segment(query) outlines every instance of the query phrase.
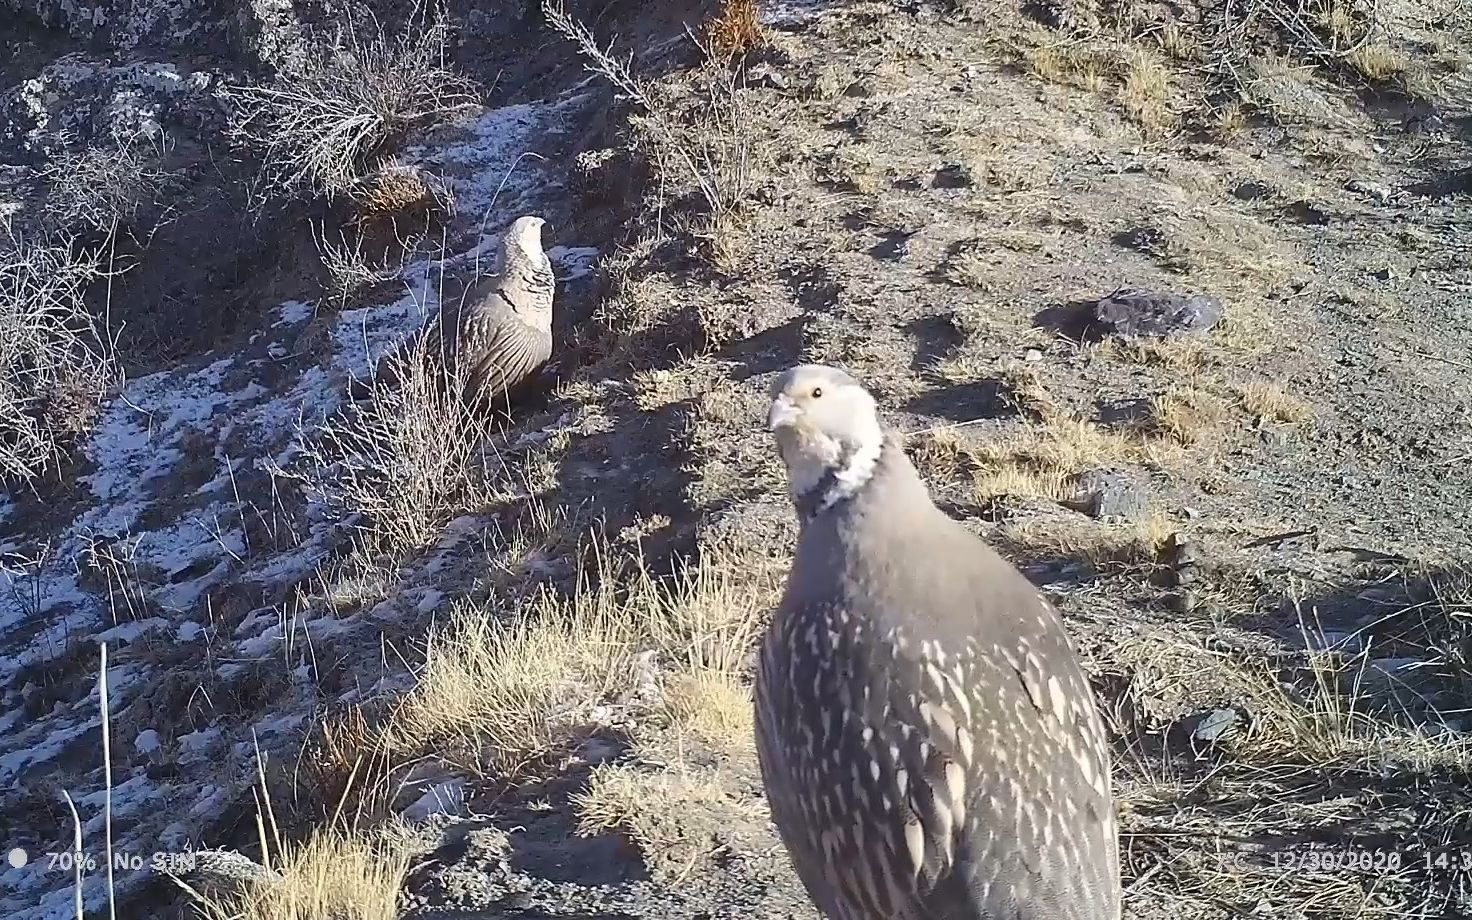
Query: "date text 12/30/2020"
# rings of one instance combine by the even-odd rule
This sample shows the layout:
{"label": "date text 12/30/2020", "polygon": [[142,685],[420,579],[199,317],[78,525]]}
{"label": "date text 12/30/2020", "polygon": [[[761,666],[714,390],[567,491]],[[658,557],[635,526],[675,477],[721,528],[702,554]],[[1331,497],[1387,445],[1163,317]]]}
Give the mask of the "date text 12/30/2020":
{"label": "date text 12/30/2020", "polygon": [[1433,875],[1472,876],[1472,848],[1459,849],[1403,850],[1386,848],[1309,846],[1251,851],[1232,851],[1221,854],[1226,861],[1244,866],[1270,866],[1275,869],[1326,872],[1394,872],[1404,870],[1419,870]]}

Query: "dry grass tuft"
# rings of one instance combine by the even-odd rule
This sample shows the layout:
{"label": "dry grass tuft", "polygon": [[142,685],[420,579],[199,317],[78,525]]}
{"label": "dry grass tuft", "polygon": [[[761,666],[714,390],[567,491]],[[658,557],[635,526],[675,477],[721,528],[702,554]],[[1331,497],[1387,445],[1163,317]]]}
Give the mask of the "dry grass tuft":
{"label": "dry grass tuft", "polygon": [[374,380],[368,400],[349,404],[342,412],[299,436],[300,460],[290,471],[277,469],[277,474],[301,480],[308,495],[344,518],[357,520],[364,553],[395,556],[431,545],[439,537],[444,524],[459,514],[489,505],[499,497],[489,474],[498,464],[488,445],[494,430],[492,421],[459,397],[465,390],[459,369],[447,371],[434,354],[434,336],[423,336],[400,364],[397,383],[390,385]]}
{"label": "dry grass tuft", "polygon": [[588,789],[574,798],[579,817],[578,832],[586,837],[613,830],[627,834],[645,855],[657,878],[672,884],[684,879],[720,847],[718,836],[724,826],[750,822],[760,816],[760,803],[737,798],[719,770],[695,768],[683,765],[661,770],[642,769],[634,764],[602,764],[594,769]]}
{"label": "dry grass tuft", "polygon": [[364,31],[350,26],[333,46],[311,47],[298,66],[268,86],[235,86],[227,92],[236,107],[231,126],[233,136],[263,153],[268,177],[290,192],[306,189],[328,194],[344,193],[375,167],[414,126],[446,117],[477,102],[472,83],[446,66],[448,27],[441,16],[424,23],[417,14],[399,35],[387,36],[375,18]]}
{"label": "dry grass tuft", "polygon": [[409,221],[412,231],[424,232],[432,220],[448,217],[454,213],[454,194],[450,187],[420,167],[400,164],[389,164],[356,182],[348,192],[360,210],[354,217],[355,222],[366,223],[387,219],[394,222]]}
{"label": "dry grass tuft", "polygon": [[1282,766],[1297,764],[1320,765],[1335,763],[1381,769],[1390,764],[1421,771],[1444,767],[1472,771],[1472,743],[1454,733],[1434,735],[1387,719],[1384,705],[1360,690],[1363,664],[1330,652],[1310,651],[1303,668],[1306,688],[1287,683],[1262,661],[1240,664],[1242,681],[1249,691],[1247,704],[1253,716],[1253,729],[1238,740],[1233,753],[1246,763]]}
{"label": "dry grass tuft", "polygon": [[[573,743],[597,722],[654,708],[663,710],[677,728],[688,730],[716,746],[744,746],[749,723],[740,680],[775,586],[752,585],[737,561],[712,548],[687,573],[672,580],[655,580],[637,560],[626,560],[632,571],[621,577],[606,543],[596,549],[597,562],[570,598],[540,590],[514,622],[502,623],[489,611],[464,607],[430,638],[419,682],[387,724],[382,742],[387,750],[406,756],[418,755],[431,745],[463,755],[472,770],[512,777]],[[672,673],[667,694],[658,686],[665,669]]]}
{"label": "dry grass tuft", "polygon": [[712,54],[717,60],[725,60],[744,55],[767,43],[769,39],[759,20],[757,0],[723,0],[720,9],[707,25],[707,41]]}
{"label": "dry grass tuft", "polygon": [[753,743],[753,707],[750,688],[734,674],[727,672],[707,670],[680,674],[671,679],[665,690],[663,707],[676,731],[693,735],[714,749],[729,752],[751,750]]}
{"label": "dry grass tuft", "polygon": [[1171,107],[1172,91],[1171,72],[1157,54],[1139,49],[1130,52],[1124,64],[1121,88],[1121,100],[1130,117],[1135,120],[1150,138],[1163,136],[1176,126],[1177,117]]}
{"label": "dry grass tuft", "polygon": [[1236,385],[1235,390],[1243,408],[1257,419],[1294,424],[1306,422],[1313,417],[1313,408],[1308,402],[1287,392],[1278,384],[1261,381],[1255,381]]}
{"label": "dry grass tuft", "polygon": [[1403,53],[1384,44],[1366,44],[1357,48],[1346,57],[1348,63],[1367,80],[1375,83],[1386,82],[1408,71],[1409,62]]}
{"label": "dry grass tuft", "polygon": [[1230,414],[1225,404],[1210,394],[1194,389],[1177,389],[1152,399],[1149,423],[1152,430],[1171,442],[1187,448],[1200,446],[1218,440],[1230,422]]}
{"label": "dry grass tuft", "polygon": [[1041,423],[1025,426],[1012,435],[994,442],[970,446],[966,454],[973,468],[973,487],[978,500],[990,500],[1003,497],[1038,498],[1060,501],[1073,497],[1072,478],[1083,471],[1123,462],[1134,462],[1150,455],[1149,446],[1129,433],[1106,429],[1089,421],[1070,417],[1051,417]]}
{"label": "dry grass tuft", "polygon": [[632,624],[601,603],[564,606],[544,591],[534,602],[531,614],[509,623],[498,622],[491,611],[469,607],[456,608],[446,625],[428,637],[425,661],[416,686],[392,715],[382,740],[387,749],[416,756],[433,744],[442,756],[464,760],[467,767],[489,775],[513,777],[573,739],[593,722],[592,707],[617,702],[630,691],[636,645]]}
{"label": "dry grass tuft", "polygon": [[84,297],[89,286],[104,275],[99,254],[81,249],[69,238],[26,240],[12,233],[0,238],[0,480],[32,481],[57,465],[78,437],[88,429],[104,396],[122,382],[111,339],[87,308]]}
{"label": "dry grass tuft", "polygon": [[275,873],[249,883],[244,890],[234,894],[198,896],[196,907],[206,920],[376,920],[395,920],[401,915],[397,905],[408,868],[408,858],[403,848],[388,841],[376,843],[361,835],[319,832],[302,845],[288,847],[266,866]]}
{"label": "dry grass tuft", "polygon": [[1109,524],[1078,515],[1061,520],[1035,520],[1009,525],[1003,532],[1002,537],[1017,550],[1027,555],[1085,560],[1100,571],[1151,569],[1158,563],[1160,552],[1177,528],[1167,515],[1157,512],[1140,520]]}

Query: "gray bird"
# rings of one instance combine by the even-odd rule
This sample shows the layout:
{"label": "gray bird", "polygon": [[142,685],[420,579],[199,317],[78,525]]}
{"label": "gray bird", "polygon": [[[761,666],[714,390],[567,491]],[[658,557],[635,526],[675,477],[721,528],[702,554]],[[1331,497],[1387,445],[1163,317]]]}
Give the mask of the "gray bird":
{"label": "gray bird", "polygon": [[[501,238],[491,275],[470,286],[459,297],[443,302],[438,316],[420,335],[432,337],[426,354],[439,357],[450,378],[462,383],[466,399],[474,404],[504,407],[519,386],[547,362],[552,354],[553,296],[556,282],[550,261],[542,247],[541,232],[545,222],[541,217],[523,216],[514,221]],[[416,336],[379,366],[379,379],[395,379],[400,372],[395,368],[422,343]]]}
{"label": "gray bird", "polygon": [[824,915],[837,920],[1115,920],[1121,916],[1121,891],[1107,739],[1091,690],[1057,612],[1025,577],[975,535],[937,508],[898,440],[882,429],[874,400],[850,375],[829,367],[806,364],[789,370],[777,380],[768,420],[785,465],[801,528],[785,592],[763,639],[754,696],[758,758],[773,817],[800,879]]}

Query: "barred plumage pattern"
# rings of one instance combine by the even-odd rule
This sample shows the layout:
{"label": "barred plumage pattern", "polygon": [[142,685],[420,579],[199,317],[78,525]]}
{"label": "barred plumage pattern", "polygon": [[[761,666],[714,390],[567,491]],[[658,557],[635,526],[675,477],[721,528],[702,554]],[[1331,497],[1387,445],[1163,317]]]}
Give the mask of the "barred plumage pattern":
{"label": "barred plumage pattern", "polygon": [[[503,410],[516,388],[552,357],[553,303],[556,279],[540,240],[542,219],[528,216],[517,219],[502,237],[492,275],[464,291],[462,296],[443,303],[439,314],[423,334],[440,337],[432,353],[441,359],[443,366],[463,383],[467,402]],[[413,340],[403,350],[414,347]]]}
{"label": "barred plumage pattern", "polygon": [[1024,577],[934,504],[902,448],[888,438],[871,477],[850,499],[805,519],[785,596],[763,642],[755,694],[757,750],[772,813],[800,878],[821,910],[835,920],[1116,920],[1120,915],[1117,845],[1106,734],[1057,612]]}

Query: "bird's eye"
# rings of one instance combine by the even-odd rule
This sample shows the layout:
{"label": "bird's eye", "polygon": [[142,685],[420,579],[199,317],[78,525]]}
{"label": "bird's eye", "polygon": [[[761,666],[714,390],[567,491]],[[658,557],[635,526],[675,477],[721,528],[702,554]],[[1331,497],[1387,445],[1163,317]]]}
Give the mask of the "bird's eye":
{"label": "bird's eye", "polygon": [[818,398],[823,395],[823,391],[821,387],[814,387],[810,395],[814,398]]}

